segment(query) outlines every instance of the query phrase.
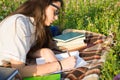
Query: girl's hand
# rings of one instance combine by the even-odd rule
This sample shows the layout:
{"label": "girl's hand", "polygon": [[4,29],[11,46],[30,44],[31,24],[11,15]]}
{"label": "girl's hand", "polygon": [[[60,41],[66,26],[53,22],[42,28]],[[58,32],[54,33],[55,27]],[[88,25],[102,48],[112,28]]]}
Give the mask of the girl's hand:
{"label": "girl's hand", "polygon": [[77,58],[74,56],[70,56],[72,57],[69,57],[61,61],[62,66],[63,70],[64,71],[65,70],[67,70],[71,69],[75,67]]}

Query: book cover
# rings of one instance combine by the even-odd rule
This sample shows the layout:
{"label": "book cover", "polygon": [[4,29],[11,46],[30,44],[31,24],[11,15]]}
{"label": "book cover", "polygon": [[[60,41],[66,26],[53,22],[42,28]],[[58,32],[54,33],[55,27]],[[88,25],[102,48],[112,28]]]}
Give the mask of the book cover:
{"label": "book cover", "polygon": [[54,37],[54,40],[63,42],[67,42],[81,37],[85,37],[85,34],[84,33],[74,32],[67,32],[69,33],[62,34]]}
{"label": "book cover", "polygon": [[17,69],[13,68],[10,68],[0,67],[0,80],[12,80],[15,76],[16,75],[19,73]]}
{"label": "book cover", "polygon": [[27,77],[22,80],[61,80],[61,74],[59,73],[55,74],[53,74],[42,76],[31,77]]}

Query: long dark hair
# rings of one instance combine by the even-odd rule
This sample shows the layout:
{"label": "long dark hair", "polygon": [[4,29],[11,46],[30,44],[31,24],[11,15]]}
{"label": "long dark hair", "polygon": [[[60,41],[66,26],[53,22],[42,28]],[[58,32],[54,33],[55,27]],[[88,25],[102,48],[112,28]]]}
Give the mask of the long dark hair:
{"label": "long dark hair", "polygon": [[10,15],[17,14],[22,14],[29,17],[33,17],[34,19],[34,23],[32,24],[35,24],[36,28],[36,33],[35,31],[37,41],[35,46],[34,47],[38,49],[44,47],[48,47],[50,39],[51,39],[51,36],[47,33],[50,32],[48,28],[49,27],[45,27],[44,24],[46,18],[45,11],[45,10],[47,7],[48,6],[52,3],[55,2],[59,1],[60,3],[61,1],[61,7],[63,7],[63,1],[61,0],[28,0],[23,4],[17,9],[15,9],[17,10]]}

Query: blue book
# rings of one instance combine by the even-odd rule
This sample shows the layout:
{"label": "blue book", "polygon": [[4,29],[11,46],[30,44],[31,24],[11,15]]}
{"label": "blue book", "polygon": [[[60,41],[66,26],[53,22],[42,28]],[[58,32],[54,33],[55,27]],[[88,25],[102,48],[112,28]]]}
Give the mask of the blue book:
{"label": "blue book", "polygon": [[84,33],[76,32],[67,32],[69,33],[62,34],[54,37],[54,40],[64,42],[68,42],[75,39],[82,37],[85,37],[85,34]]}
{"label": "blue book", "polygon": [[16,77],[15,76],[19,74],[18,70],[14,68],[10,68],[0,67],[0,80],[12,80]]}

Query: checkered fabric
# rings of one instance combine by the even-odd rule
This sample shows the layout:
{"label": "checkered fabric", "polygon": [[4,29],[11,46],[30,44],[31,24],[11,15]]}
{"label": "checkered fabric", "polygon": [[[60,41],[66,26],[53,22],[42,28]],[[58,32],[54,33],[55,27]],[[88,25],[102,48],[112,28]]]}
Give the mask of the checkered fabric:
{"label": "checkered fabric", "polygon": [[[84,40],[87,45],[86,47],[82,49],[78,49],[80,53],[80,55],[79,56],[83,58],[85,61],[89,63],[89,64],[86,65],[82,67],[80,67],[76,69],[70,70],[72,71],[63,72],[62,75],[62,79],[65,80],[65,79],[68,80],[81,80],[87,76],[93,74],[97,74],[99,76],[101,68],[102,67],[105,60],[105,55],[109,50],[112,45],[111,45],[113,41],[113,36],[109,35],[111,36],[106,36],[98,34],[97,34],[90,32],[88,33],[87,31],[86,35],[86,39]],[[71,31],[70,29],[65,31],[64,32],[64,33],[67,32]],[[76,31],[79,32],[76,30],[72,30],[72,31]],[[102,58],[104,57],[104,59]]]}

